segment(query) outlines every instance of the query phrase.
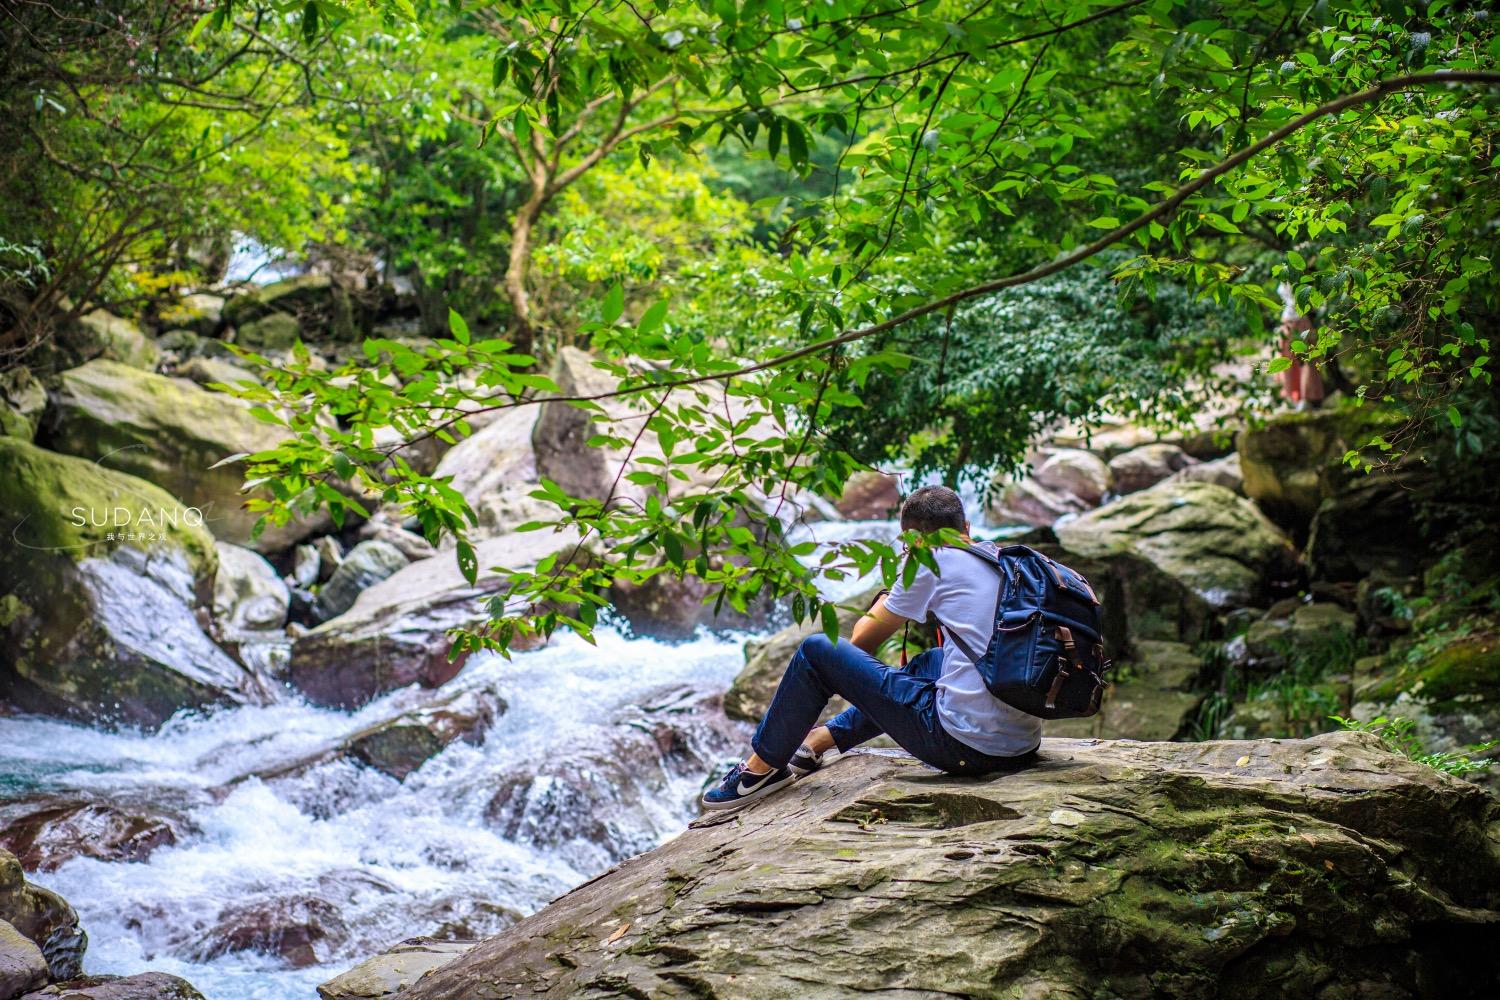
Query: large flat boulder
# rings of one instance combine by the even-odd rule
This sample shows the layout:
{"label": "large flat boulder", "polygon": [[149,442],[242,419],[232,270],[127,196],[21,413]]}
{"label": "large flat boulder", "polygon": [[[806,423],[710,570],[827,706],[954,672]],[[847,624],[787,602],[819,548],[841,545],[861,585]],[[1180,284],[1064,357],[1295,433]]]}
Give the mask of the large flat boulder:
{"label": "large flat boulder", "polygon": [[1294,573],[1297,554],[1283,534],[1251,502],[1218,485],[1195,482],[1163,482],[1054,527],[1063,549],[1077,556],[1098,559],[1126,553],[1138,556],[1185,585],[1215,609],[1251,606],[1264,598],[1273,582]]}
{"label": "large flat boulder", "polygon": [[1047,739],[1034,769],[986,778],[947,777],[903,756],[852,753],[789,789],[732,813],[708,818],[660,848],[629,860],[423,977],[400,993],[402,1000],[495,1000],[514,997],[854,998],[867,996],[948,997],[1282,998],[1289,996],[1487,997],[1500,973],[1500,953],[1487,945],[1500,916],[1500,802],[1487,792],[1389,752],[1370,734],[1340,733],[1305,740],[1177,744]]}
{"label": "large flat boulder", "polygon": [[989,509],[989,520],[995,523],[1018,523],[1047,528],[1065,514],[1079,513],[1097,507],[1116,486],[1110,465],[1092,452],[1074,448],[1047,448],[1032,458],[1030,474],[1022,478],[999,477],[995,484],[994,497]]}
{"label": "large flat boulder", "polygon": [[479,542],[475,547],[480,574],[472,586],[462,577],[455,555],[448,551],[413,563],[360,593],[349,610],[298,637],[293,645],[289,670],[289,681],[315,704],[347,708],[361,706],[384,692],[416,683],[433,688],[458,674],[464,658],[449,660],[451,641],[445,632],[454,627],[473,627],[487,618],[482,599],[502,593],[506,579],[491,567],[525,568],[556,552],[565,555],[579,546],[579,535],[570,531],[509,534]]}
{"label": "large flat boulder", "polygon": [[0,696],[27,710],[97,721],[156,727],[180,709],[260,700],[263,695],[257,679],[219,649],[204,632],[218,563],[212,537],[178,501],[149,483],[78,458],[56,454],[15,439],[0,438],[0,504],[11,549],[0,573]]}
{"label": "large flat boulder", "polygon": [[259,515],[243,509],[244,469],[238,462],[212,467],[229,456],[272,448],[282,436],[278,429],[251,416],[247,407],[232,397],[205,389],[190,381],[153,374],[101,359],[60,374],[38,440],[54,451],[79,456],[154,483],[190,507],[201,511],[207,527],[219,538],[264,552],[280,550],[315,530],[323,521],[315,518],[278,527],[269,526],[259,538],[251,542],[251,530]]}

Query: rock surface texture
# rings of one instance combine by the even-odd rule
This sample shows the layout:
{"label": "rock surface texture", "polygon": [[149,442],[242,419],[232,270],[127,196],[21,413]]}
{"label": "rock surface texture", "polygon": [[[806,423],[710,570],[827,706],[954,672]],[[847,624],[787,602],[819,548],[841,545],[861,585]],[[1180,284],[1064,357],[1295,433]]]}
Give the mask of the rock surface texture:
{"label": "rock surface texture", "polygon": [[1396,756],[1367,734],[1345,733],[1305,740],[1183,744],[1049,740],[1032,770],[987,778],[948,778],[904,757],[853,753],[782,793],[733,813],[703,820],[674,840],[587,883],[397,994],[403,1000],[496,1000],[515,996],[757,998],[1155,997],[1489,997],[1495,995],[1500,957],[1493,944],[1500,903],[1500,802],[1483,790]]}
{"label": "rock surface texture", "polygon": [[1216,609],[1253,605],[1263,596],[1267,581],[1292,570],[1297,554],[1282,534],[1254,505],[1225,488],[1208,483],[1161,483],[1055,527],[1063,548],[1072,554],[1094,559],[1127,553],[1137,555],[1186,585]]}

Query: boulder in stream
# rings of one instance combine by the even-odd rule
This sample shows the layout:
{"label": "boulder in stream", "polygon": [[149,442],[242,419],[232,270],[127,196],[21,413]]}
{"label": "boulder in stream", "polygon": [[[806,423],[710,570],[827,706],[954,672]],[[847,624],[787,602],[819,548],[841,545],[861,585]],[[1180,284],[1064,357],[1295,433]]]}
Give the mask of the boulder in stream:
{"label": "boulder in stream", "polygon": [[191,513],[154,485],[77,458],[58,455],[12,438],[0,438],[0,510],[5,511],[12,548],[0,579],[0,695],[27,710],[88,720],[155,727],[183,708],[262,700],[265,694],[257,678],[227,656],[203,632],[218,560],[212,539]]}
{"label": "boulder in stream", "polygon": [[38,947],[47,965],[47,976],[53,980],[66,980],[80,975],[82,958],[87,946],[87,936],[79,925],[77,914],[67,902],[55,893],[27,881],[19,860],[10,852],[0,849],[0,920]]}
{"label": "boulder in stream", "polygon": [[486,824],[506,839],[536,846],[562,858],[580,872],[596,871],[654,846],[666,829],[642,828],[639,817],[659,814],[657,804],[670,795],[672,782],[691,781],[695,786],[729,754],[740,751],[748,739],[748,731],[724,718],[717,694],[691,687],[668,687],[617,713],[604,739],[562,749],[528,767],[518,768],[495,787],[484,813]]}
{"label": "boulder in stream", "polygon": [[324,1000],[377,1000],[393,996],[403,989],[415,983],[431,971],[452,961],[472,948],[474,942],[437,940],[429,937],[420,937],[407,940],[378,955],[364,961],[348,971],[318,986],[318,996]]}
{"label": "boulder in stream", "polygon": [[20,1000],[206,1000],[187,980],[162,972],[147,972],[130,976],[91,976],[76,978],[26,995]]}
{"label": "boulder in stream", "polygon": [[225,636],[238,637],[248,633],[280,632],[286,622],[290,598],[287,586],[269,563],[259,554],[251,550],[225,542],[217,542],[218,568],[214,584],[213,613],[218,627]]}
{"label": "boulder in stream", "polygon": [[[873,994],[916,997],[1212,998],[1489,997],[1500,974],[1500,952],[1490,946],[1500,914],[1500,802],[1484,790],[1392,753],[1369,733],[1338,733],[1302,740],[1182,744],[1046,739],[1035,768],[984,778],[947,777],[903,756],[855,752],[773,796],[700,821],[684,834],[578,888],[406,988],[401,1000],[496,1000],[514,997],[856,998]],[[747,940],[782,944],[747,948]]]}
{"label": "boulder in stream", "polygon": [[895,517],[902,501],[899,479],[896,475],[868,470],[854,473],[845,484],[842,494],[834,505],[836,510],[844,517],[853,520],[875,520]]}
{"label": "boulder in stream", "polygon": [[408,557],[392,544],[383,540],[372,539],[361,542],[353,547],[318,593],[313,608],[316,618],[324,621],[342,614],[352,607],[361,592],[393,575],[409,563]]}
{"label": "boulder in stream", "polygon": [[0,1000],[10,1000],[45,984],[48,978],[48,965],[39,947],[4,920],[0,920]]}
{"label": "boulder in stream", "polygon": [[77,857],[126,862],[143,861],[156,849],[174,844],[186,825],[178,818],[101,802],[74,800],[56,802],[15,802],[0,806],[0,818],[5,826],[0,831],[0,845],[14,854],[27,871],[50,871]]}
{"label": "boulder in stream", "polygon": [[207,961],[230,953],[252,951],[277,956],[292,968],[305,968],[328,960],[332,952],[348,939],[349,931],[335,906],[314,895],[302,894],[256,900],[225,906],[214,924],[190,951],[194,961]]}
{"label": "boulder in stream", "polygon": [[462,667],[464,658],[450,659],[448,628],[476,626],[487,618],[481,600],[504,591],[505,577],[490,571],[493,566],[527,567],[556,552],[565,557],[580,546],[579,536],[573,531],[512,534],[482,541],[475,546],[480,574],[472,586],[465,580],[451,551],[415,562],[360,593],[349,610],[296,638],[290,660],[290,682],[315,704],[346,708],[359,707],[382,693],[415,683],[434,688],[455,676]]}
{"label": "boulder in stream", "polygon": [[1072,448],[1048,448],[1032,458],[1032,472],[1023,478],[998,477],[989,515],[991,522],[1028,524],[1037,527],[1048,527],[1065,514],[1077,513],[1097,507],[1114,488],[1113,474],[1105,461],[1090,451]]}

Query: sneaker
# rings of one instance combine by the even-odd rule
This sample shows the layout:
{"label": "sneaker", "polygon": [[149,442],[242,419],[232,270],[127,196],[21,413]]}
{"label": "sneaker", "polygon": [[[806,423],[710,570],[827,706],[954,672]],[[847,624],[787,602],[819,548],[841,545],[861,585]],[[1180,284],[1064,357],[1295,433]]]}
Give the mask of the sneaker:
{"label": "sneaker", "polygon": [[716,810],[733,808],[751,800],[768,794],[791,783],[797,776],[786,767],[759,775],[747,772],[743,761],[734,765],[718,785],[704,793],[701,800],[705,809]]}
{"label": "sneaker", "polygon": [[802,744],[792,756],[789,761],[787,766],[798,778],[805,777],[821,767],[823,762],[823,754],[813,752],[806,744]]}

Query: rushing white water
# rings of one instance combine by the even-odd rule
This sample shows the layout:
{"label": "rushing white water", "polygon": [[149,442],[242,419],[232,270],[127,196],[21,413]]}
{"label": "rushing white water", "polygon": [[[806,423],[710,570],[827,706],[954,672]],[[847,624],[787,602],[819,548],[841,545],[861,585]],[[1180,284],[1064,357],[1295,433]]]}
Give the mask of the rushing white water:
{"label": "rushing white water", "polygon": [[[455,743],[401,783],[341,759],[293,777],[242,782],[219,802],[208,791],[254,767],[311,752],[364,725],[397,713],[415,692],[396,692],[352,715],[296,702],[176,719],[155,736],[103,732],[30,717],[0,718],[0,795],[36,792],[75,794],[95,801],[155,801],[185,813],[195,831],[137,864],[76,859],[32,879],[59,892],[74,905],[90,938],[86,972],[128,974],[150,968],[182,975],[212,1000],[308,1000],[316,985],[389,944],[448,925],[485,935],[534,910],[613,860],[585,845],[569,848],[502,837],[485,811],[497,786],[519,773],[538,773],[562,754],[578,759],[580,747],[611,746],[611,719],[671,684],[721,692],[742,664],[742,640],[706,637],[672,646],[601,631],[597,648],[563,634],[547,648],[505,659],[475,659],[448,688],[485,688],[509,703],[481,746]],[[290,971],[280,958],[247,950],[209,958],[211,932],[227,907],[307,897],[329,903],[349,932],[316,967]],[[665,793],[631,798],[612,821],[644,848],[678,833],[692,816],[703,773],[665,774],[652,788]],[[565,811],[544,813],[540,822],[568,823]],[[545,776],[529,786],[532,799],[548,786]],[[568,830],[553,831],[552,840],[567,840]]]}

